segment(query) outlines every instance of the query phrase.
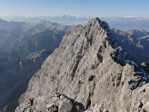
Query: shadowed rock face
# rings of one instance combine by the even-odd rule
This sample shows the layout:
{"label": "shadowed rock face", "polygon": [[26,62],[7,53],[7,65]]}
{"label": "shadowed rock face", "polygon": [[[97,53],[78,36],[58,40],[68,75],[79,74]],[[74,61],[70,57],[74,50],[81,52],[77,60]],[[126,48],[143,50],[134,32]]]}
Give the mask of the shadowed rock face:
{"label": "shadowed rock face", "polygon": [[130,30],[125,33],[127,33],[133,37],[133,38],[137,38],[142,37],[149,35],[149,32],[146,31],[142,29],[137,29],[139,30]]}
{"label": "shadowed rock face", "polygon": [[124,32],[117,29],[111,29],[111,32],[116,39],[119,43],[130,55],[137,63],[143,67],[145,71],[149,74],[149,69],[148,71],[149,65],[146,63],[149,63],[149,49],[148,51],[149,47],[149,33],[144,30],[141,29],[137,30],[131,30],[127,32]]}
{"label": "shadowed rock face", "polygon": [[149,47],[149,33],[144,30],[131,30],[127,32],[124,32],[117,29],[111,29],[111,32],[116,39],[120,44],[133,58],[136,62],[140,64],[143,63],[148,63],[149,61],[149,49],[148,51]]}
{"label": "shadowed rock face", "polygon": [[[148,80],[147,75],[139,65],[133,61],[133,60],[129,55],[119,44],[110,32],[109,27],[107,23],[97,18],[91,19],[86,26],[76,28],[71,32],[66,33],[58,49],[55,50],[46,60],[43,64],[41,68],[32,78],[29,83],[27,91],[19,98],[20,107],[17,108],[16,111],[23,112],[27,112],[27,110],[39,111],[43,112],[50,108],[54,109],[59,108],[56,111],[62,107],[63,112],[72,112],[83,111],[88,109],[96,104],[103,104],[105,108],[111,112],[133,112],[147,109],[147,103],[149,100],[148,89],[149,85],[147,84]],[[75,107],[71,101],[69,107],[66,107],[66,105],[70,100],[62,100],[63,103],[58,103],[54,101],[57,99],[52,99],[52,94],[57,91],[72,99],[76,102],[80,102]],[[32,98],[35,100],[32,104],[26,105],[26,100]],[[79,110],[74,110],[73,106],[77,109]],[[50,106],[53,104],[55,106]]]}
{"label": "shadowed rock face", "polygon": [[49,55],[51,52],[48,50],[42,50],[42,51],[34,53],[33,54],[29,56],[27,60],[20,60],[16,59],[16,60],[2,59],[1,57],[0,62],[0,91],[0,108],[1,108],[7,104],[17,99],[23,93],[24,93],[28,85],[28,82],[33,75],[40,69],[43,62]]}

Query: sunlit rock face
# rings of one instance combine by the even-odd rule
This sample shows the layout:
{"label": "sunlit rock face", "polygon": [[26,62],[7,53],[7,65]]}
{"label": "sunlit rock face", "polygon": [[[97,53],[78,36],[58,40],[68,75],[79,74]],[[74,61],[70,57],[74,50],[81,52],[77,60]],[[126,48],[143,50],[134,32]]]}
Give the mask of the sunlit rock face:
{"label": "sunlit rock face", "polygon": [[[149,99],[149,93],[148,76],[140,66],[137,62],[134,61],[127,51],[123,49],[123,48],[112,34],[107,22],[102,21],[98,18],[94,18],[89,21],[87,25],[74,28],[71,32],[67,32],[64,37],[58,49],[55,50],[46,60],[43,64],[40,70],[32,77],[30,81],[26,92],[19,98],[19,104],[21,105],[16,108],[16,112],[39,111],[46,112],[44,111],[49,111],[52,109],[56,112],[74,112],[89,111],[95,107],[99,107],[102,111],[117,112],[129,112],[146,111]],[[97,105],[103,106],[101,107]]]}

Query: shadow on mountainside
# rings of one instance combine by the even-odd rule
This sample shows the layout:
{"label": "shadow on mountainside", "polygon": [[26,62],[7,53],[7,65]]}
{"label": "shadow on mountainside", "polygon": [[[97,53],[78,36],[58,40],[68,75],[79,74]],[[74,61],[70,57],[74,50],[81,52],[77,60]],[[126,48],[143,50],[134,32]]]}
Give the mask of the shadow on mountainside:
{"label": "shadow on mountainside", "polygon": [[[37,52],[30,57],[29,59],[25,60],[10,60],[4,59],[6,60],[0,61],[6,66],[0,66],[1,76],[2,77],[7,81],[7,85],[3,84],[5,82],[0,82],[5,88],[2,87],[1,91],[2,89],[0,100],[1,98],[0,105],[2,109],[4,107],[5,108],[0,111],[0,112],[4,110],[7,111],[5,112],[14,112],[16,107],[19,106],[18,100],[21,95],[27,90],[29,82],[32,77],[37,71],[41,69],[41,66],[42,64],[45,60],[51,53],[51,51],[47,50],[43,50],[39,52]],[[10,110],[11,108],[11,111]]]}
{"label": "shadow on mountainside", "polygon": [[108,37],[106,39],[112,48],[116,50],[110,54],[110,55],[114,61],[122,66],[126,66],[124,65],[128,64],[134,67],[134,71],[133,78],[128,82],[130,86],[131,91],[132,90],[136,89],[139,85],[139,87],[145,84],[146,83],[148,83],[149,81],[147,72],[145,71],[144,70],[141,66],[142,65],[137,64],[129,54],[122,48],[118,42],[110,32],[108,28],[107,31],[107,33]]}

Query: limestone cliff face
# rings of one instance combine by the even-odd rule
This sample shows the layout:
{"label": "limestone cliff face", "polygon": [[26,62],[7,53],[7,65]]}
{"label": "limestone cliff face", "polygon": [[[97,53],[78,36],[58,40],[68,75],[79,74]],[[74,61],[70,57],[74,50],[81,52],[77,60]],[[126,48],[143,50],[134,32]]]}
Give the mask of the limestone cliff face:
{"label": "limestone cliff face", "polygon": [[[111,112],[136,112],[141,110],[146,112],[149,99],[149,88],[147,75],[139,65],[133,61],[133,60],[126,51],[123,50],[123,49],[112,35],[110,32],[109,27],[107,23],[97,18],[93,18],[86,26],[82,27],[75,28],[72,32],[68,32],[64,37],[61,43],[59,48],[55,50],[53,54],[49,56],[43,64],[41,69],[33,76],[29,83],[28,89],[19,99],[20,105],[22,105],[15,110],[21,112],[26,112],[27,110],[40,111],[45,112],[49,106],[49,104],[54,103],[53,109],[59,108],[59,112],[66,112],[62,108],[62,104],[72,104],[65,100],[59,103],[57,99],[53,98],[53,92],[57,92],[65,95],[70,98],[75,102],[79,102],[76,105],[70,106],[67,108],[67,112],[80,111],[84,111],[96,104],[103,104],[105,108]],[[27,99],[30,99],[30,105],[26,107],[25,103]],[[56,95],[60,97],[60,101],[62,95]],[[55,112],[53,111],[47,110],[50,112]]]}

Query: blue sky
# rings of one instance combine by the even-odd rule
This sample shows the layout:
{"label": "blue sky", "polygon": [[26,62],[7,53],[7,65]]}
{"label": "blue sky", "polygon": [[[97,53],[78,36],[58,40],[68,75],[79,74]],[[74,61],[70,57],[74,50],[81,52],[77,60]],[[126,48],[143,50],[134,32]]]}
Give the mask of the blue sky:
{"label": "blue sky", "polygon": [[0,17],[5,16],[50,16],[69,15],[74,15],[89,16],[93,17],[94,16],[102,17],[121,16],[140,16],[145,17],[143,16],[149,17],[149,0],[0,0]]}

